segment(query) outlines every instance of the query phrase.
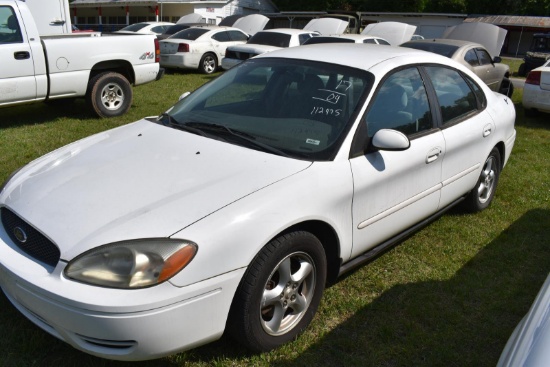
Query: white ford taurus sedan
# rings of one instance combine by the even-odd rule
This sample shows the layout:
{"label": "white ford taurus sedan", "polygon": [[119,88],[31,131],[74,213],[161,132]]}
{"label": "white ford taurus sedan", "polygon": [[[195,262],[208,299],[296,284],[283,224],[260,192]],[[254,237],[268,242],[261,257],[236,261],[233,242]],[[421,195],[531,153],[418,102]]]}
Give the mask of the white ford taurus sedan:
{"label": "white ford taurus sedan", "polygon": [[349,44],[326,44],[290,48],[258,56],[239,65],[185,97],[157,118],[149,118],[83,139],[37,159],[12,175],[0,189],[0,286],[16,308],[38,326],[80,350],[106,358],[125,360],[152,359],[220,339],[225,330],[253,351],[267,351],[293,339],[312,321],[327,281],[368,260],[461,201],[471,212],[485,209],[493,199],[500,174],[509,157],[515,141],[515,109],[510,98],[493,92],[467,68],[440,55],[411,49]]}

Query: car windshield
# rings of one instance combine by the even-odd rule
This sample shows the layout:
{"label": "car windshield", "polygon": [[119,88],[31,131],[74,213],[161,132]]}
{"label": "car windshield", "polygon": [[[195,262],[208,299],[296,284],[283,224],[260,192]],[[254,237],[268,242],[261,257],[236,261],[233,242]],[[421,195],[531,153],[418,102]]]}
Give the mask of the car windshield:
{"label": "car windshield", "polygon": [[444,44],[440,44],[432,42],[409,42],[401,45],[402,47],[406,47],[421,50],[432,52],[446,57],[451,58],[458,48],[458,46]]}
{"label": "car windshield", "polygon": [[148,25],[147,23],[138,23],[127,26],[121,29],[123,31],[129,31],[136,32],[140,30]]}
{"label": "car windshield", "polygon": [[177,25],[170,26],[164,33],[164,34],[171,35],[179,31],[190,28],[192,26],[185,24],[175,24]]}
{"label": "car windshield", "polygon": [[195,40],[201,36],[209,31],[208,29],[200,28],[189,28],[178,32],[172,35],[170,38],[182,39],[191,40]]}
{"label": "car windshield", "polygon": [[310,44],[331,43],[354,43],[356,42],[352,39],[345,38],[339,37],[330,37],[316,36],[318,37],[313,37],[307,40],[304,44],[305,45]]}
{"label": "car windshield", "polygon": [[157,123],[255,149],[306,160],[332,160],[348,131],[375,77],[368,72],[338,65],[309,61],[272,58],[250,59],[229,70],[213,81],[200,88],[182,100],[157,119]]}
{"label": "car windshield", "polygon": [[249,39],[248,44],[255,44],[272,46],[284,48],[289,47],[291,35],[282,33],[272,32],[258,32]]}

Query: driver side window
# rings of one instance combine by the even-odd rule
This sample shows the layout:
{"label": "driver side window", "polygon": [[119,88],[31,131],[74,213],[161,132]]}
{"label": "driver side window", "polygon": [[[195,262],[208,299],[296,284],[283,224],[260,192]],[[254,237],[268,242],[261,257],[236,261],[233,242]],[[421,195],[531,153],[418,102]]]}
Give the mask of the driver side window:
{"label": "driver side window", "polygon": [[16,17],[14,12],[12,8],[8,6],[0,6],[0,44],[17,43],[23,42],[22,34]]}
{"label": "driver side window", "polygon": [[432,118],[427,96],[423,81],[417,67],[412,67],[407,69],[401,70],[393,74],[384,82],[371,103],[371,107],[366,117],[368,136],[371,137],[380,129],[391,129],[399,131],[407,135],[412,135],[432,128]]}

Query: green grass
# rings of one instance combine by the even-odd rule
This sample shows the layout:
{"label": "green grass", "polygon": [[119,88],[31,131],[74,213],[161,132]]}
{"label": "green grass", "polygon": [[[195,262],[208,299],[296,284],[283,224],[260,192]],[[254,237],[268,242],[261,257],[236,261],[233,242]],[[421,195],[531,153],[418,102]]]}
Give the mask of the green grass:
{"label": "green grass", "polygon": [[512,77],[519,78],[525,78],[525,76],[519,76],[518,73],[519,68],[522,63],[524,63],[523,59],[519,58],[503,58],[501,63],[507,64],[510,68],[510,73]]}
{"label": "green grass", "polygon": [[[512,330],[527,311],[549,271],[550,247],[550,125],[546,116],[525,118],[521,105],[521,89],[513,94],[517,112],[517,141],[510,160],[501,177],[495,200],[489,209],[474,215],[454,210],[367,266],[362,267],[341,279],[326,290],[317,315],[307,331],[294,342],[266,354],[252,354],[227,338],[196,349],[159,360],[134,364],[138,366],[431,366],[494,366]],[[204,83],[209,77],[190,74],[171,74],[158,82],[135,88],[135,99],[130,113],[120,118],[102,120],[91,117],[81,101],[61,107],[52,107],[42,104],[0,110],[0,180],[5,179],[14,169],[55,148],[99,131],[119,126],[145,116],[161,113],[184,92]],[[0,366],[128,366],[126,364],[99,359],[80,352],[42,331],[27,320],[0,294],[0,328],[3,334],[0,340]]]}

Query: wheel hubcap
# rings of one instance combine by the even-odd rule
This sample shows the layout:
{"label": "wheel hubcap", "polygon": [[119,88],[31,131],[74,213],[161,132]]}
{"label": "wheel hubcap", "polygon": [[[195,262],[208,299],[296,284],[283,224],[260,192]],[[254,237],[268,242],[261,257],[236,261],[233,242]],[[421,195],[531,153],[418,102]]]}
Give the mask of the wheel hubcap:
{"label": "wheel hubcap", "polygon": [[204,68],[208,73],[212,73],[215,69],[215,62],[213,58],[209,57],[206,57],[204,61]]}
{"label": "wheel hubcap", "polygon": [[484,203],[488,201],[491,196],[493,189],[494,189],[496,172],[495,173],[496,166],[496,162],[495,158],[491,156],[486,160],[485,164],[481,173],[480,182],[478,189],[478,198],[480,203]]}
{"label": "wheel hubcap", "polygon": [[288,255],[274,269],[265,285],[260,307],[261,317],[260,321],[263,328],[268,334],[275,336],[284,334],[293,328],[302,319],[310,304],[314,294],[315,286],[316,271],[313,260],[305,253],[299,252]]}
{"label": "wheel hubcap", "polygon": [[124,100],[124,94],[122,88],[118,84],[110,83],[103,88],[101,92],[101,101],[104,107],[110,110],[115,110],[120,107]]}

